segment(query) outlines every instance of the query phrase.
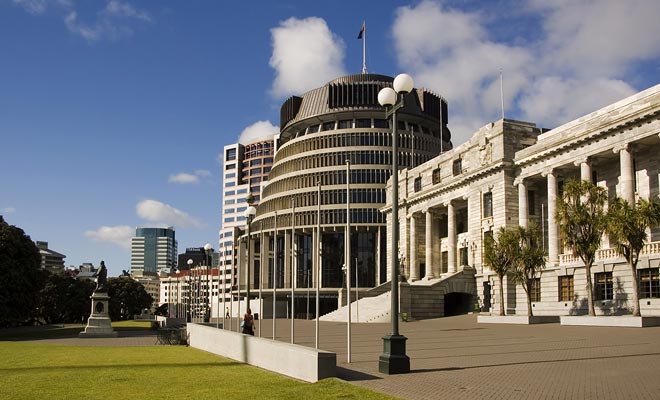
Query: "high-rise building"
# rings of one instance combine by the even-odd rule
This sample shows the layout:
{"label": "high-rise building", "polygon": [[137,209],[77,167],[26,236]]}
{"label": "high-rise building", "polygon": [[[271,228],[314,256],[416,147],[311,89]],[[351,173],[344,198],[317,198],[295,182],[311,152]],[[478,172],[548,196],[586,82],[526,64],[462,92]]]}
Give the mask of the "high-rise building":
{"label": "high-rise building", "polygon": [[39,251],[41,258],[41,268],[44,269],[54,271],[60,271],[64,270],[64,259],[66,256],[52,250],[48,248],[48,242],[40,241],[36,241],[36,245]]}
{"label": "high-rise building", "polygon": [[262,185],[266,182],[273,163],[274,151],[274,139],[258,141],[244,145],[239,143],[224,146],[222,213],[221,228],[219,232],[219,245],[217,265],[222,272],[224,268],[224,281],[228,294],[232,272],[235,262],[234,242],[237,231],[245,229],[245,211],[248,207],[247,200],[248,194],[252,194],[255,206],[260,202]]}
{"label": "high-rise building", "polygon": [[[280,133],[276,145],[275,159],[252,226],[252,260],[247,264],[243,258],[240,265],[250,264],[250,285],[254,288],[262,287],[267,296],[276,288],[293,288],[304,294],[320,280],[322,314],[337,307],[344,282],[344,255],[347,215],[350,216],[351,229],[350,238],[351,254],[350,265],[358,270],[357,284],[361,289],[371,288],[386,282],[386,231],[385,216],[379,211],[385,204],[386,183],[391,174],[392,156],[392,127],[377,99],[380,89],[392,86],[393,78],[374,74],[360,74],[340,77],[301,96],[291,96],[281,107]],[[448,127],[447,104],[440,96],[423,89],[415,89],[405,96],[406,106],[398,111],[399,161],[402,168],[417,166],[452,148]],[[302,297],[294,309],[307,316],[306,302]],[[321,242],[321,266],[316,268],[316,245]],[[288,291],[279,291],[277,295],[285,299]],[[350,213],[347,213],[347,199],[351,200]],[[317,223],[321,229],[321,237],[316,234]],[[273,262],[276,253],[276,269]]]}
{"label": "high-rise building", "polygon": [[147,228],[137,227],[135,237],[132,238],[131,245],[131,272],[134,276],[163,273],[170,273],[177,267],[177,242],[175,239],[175,232],[173,227],[163,228]]}

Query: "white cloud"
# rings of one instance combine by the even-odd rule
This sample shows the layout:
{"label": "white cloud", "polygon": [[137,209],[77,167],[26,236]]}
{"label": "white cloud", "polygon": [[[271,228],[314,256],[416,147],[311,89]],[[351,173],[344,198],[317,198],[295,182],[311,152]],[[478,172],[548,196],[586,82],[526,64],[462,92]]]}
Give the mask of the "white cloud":
{"label": "white cloud", "polygon": [[276,73],[272,88],[272,95],[278,98],[296,94],[300,94],[319,86],[337,77],[345,74],[343,66],[344,50],[344,44],[342,40],[332,33],[323,19],[316,17],[311,17],[304,19],[298,19],[293,17],[281,22],[279,26],[271,29],[273,51],[269,63]]}
{"label": "white cloud", "polygon": [[261,140],[268,140],[273,139],[273,136],[279,133],[279,128],[271,123],[270,121],[258,121],[247,127],[243,130],[239,136],[238,142],[242,144],[247,144],[255,142]]}
{"label": "white cloud", "polygon": [[524,47],[497,41],[488,30],[488,24],[492,22],[489,15],[451,9],[438,2],[426,0],[414,6],[405,6],[397,9],[392,30],[400,66],[415,78],[417,87],[427,87],[447,98],[449,105],[449,125],[455,145],[464,142],[481,126],[501,117],[499,72],[503,70],[505,116],[533,121],[545,127],[557,126],[636,92],[629,82],[624,82],[621,77],[636,62],[657,58],[660,54],[660,25],[653,21],[660,13],[660,3],[641,0],[622,2],[617,0],[589,1],[558,0],[553,2],[529,0],[523,11],[526,15],[541,18],[541,34],[535,42],[526,43]]}
{"label": "white cloud", "polygon": [[199,177],[196,175],[191,174],[187,173],[180,173],[178,174],[169,176],[168,182],[172,183],[187,184],[195,184],[199,183]]}
{"label": "white cloud", "polygon": [[0,208],[0,212],[7,214],[13,213],[17,210],[13,207],[6,207],[1,209]]}
{"label": "white cloud", "polygon": [[195,170],[193,174],[189,173],[183,172],[173,175],[169,175],[168,182],[172,183],[185,184],[196,184],[200,182],[200,178],[207,178],[212,176],[211,172],[207,170]]}
{"label": "white cloud", "polygon": [[184,212],[164,203],[154,200],[148,199],[139,202],[136,207],[136,211],[138,216],[150,222],[160,224],[182,227],[194,227],[198,228],[204,226],[200,221]]}
{"label": "white cloud", "polygon": [[91,230],[85,231],[84,235],[89,238],[95,241],[111,242],[127,249],[131,248],[131,239],[134,235],[135,229],[125,225],[120,226],[103,226],[96,230]]}
{"label": "white cloud", "polygon": [[89,42],[93,42],[104,39],[115,40],[133,35],[134,30],[132,21],[139,21],[143,23],[152,21],[151,16],[145,11],[139,10],[128,3],[114,0],[107,3],[106,7],[98,12],[96,21],[93,23],[85,23],[79,19],[77,11],[70,6],[64,17],[64,22],[68,30],[73,33],[79,35]]}
{"label": "white cloud", "polygon": [[13,0],[14,4],[18,5],[24,9],[28,13],[36,15],[38,14],[42,14],[46,11],[47,7],[47,0]]}
{"label": "white cloud", "polygon": [[138,10],[128,3],[123,2],[115,0],[111,0],[103,11],[102,13],[109,16],[122,17],[133,18],[151,22],[151,18],[149,14],[144,11]]}

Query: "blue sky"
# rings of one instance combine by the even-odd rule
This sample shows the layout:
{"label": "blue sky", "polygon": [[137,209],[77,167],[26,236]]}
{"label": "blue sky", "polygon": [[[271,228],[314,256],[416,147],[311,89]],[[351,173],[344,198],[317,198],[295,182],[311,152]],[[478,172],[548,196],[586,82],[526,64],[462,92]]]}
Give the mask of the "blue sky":
{"label": "blue sky", "polygon": [[344,73],[360,73],[362,61],[362,42],[356,38],[364,19],[367,24],[367,70],[390,75],[408,71],[417,84],[447,97],[454,144],[463,143],[477,128],[500,117],[500,68],[504,75],[505,115],[551,128],[660,82],[660,3],[648,0],[556,1],[379,1],[291,2],[148,1],[0,0],[0,212],[10,224],[21,226],[34,240],[48,241],[51,248],[66,255],[66,265],[105,261],[113,276],[130,267],[129,239],[136,226],[175,225],[180,251],[210,242],[216,248],[220,224],[221,180],[219,155],[224,145],[275,132],[281,103],[291,94],[301,94]]}

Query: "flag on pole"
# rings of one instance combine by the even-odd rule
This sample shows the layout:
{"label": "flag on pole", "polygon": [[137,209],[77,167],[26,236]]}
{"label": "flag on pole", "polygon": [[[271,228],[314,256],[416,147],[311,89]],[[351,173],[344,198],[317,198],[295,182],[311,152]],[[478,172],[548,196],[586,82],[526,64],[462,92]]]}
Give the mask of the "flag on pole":
{"label": "flag on pole", "polygon": [[357,39],[358,37],[358,39],[362,39],[363,37],[363,35],[365,31],[365,23],[363,22],[361,29],[359,32]]}

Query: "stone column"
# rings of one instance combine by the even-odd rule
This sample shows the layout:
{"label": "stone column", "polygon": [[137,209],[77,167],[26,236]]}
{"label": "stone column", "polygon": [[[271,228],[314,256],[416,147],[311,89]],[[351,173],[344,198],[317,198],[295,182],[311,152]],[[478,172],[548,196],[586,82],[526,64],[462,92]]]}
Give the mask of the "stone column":
{"label": "stone column", "polygon": [[433,250],[432,231],[433,216],[430,210],[428,208],[425,212],[426,219],[425,234],[425,263],[426,267],[425,276],[426,279],[435,279],[435,274],[433,270]]}
{"label": "stone column", "polygon": [[410,273],[409,277],[409,281],[414,281],[419,280],[419,266],[417,262],[416,236],[416,219],[413,213],[410,216],[409,249],[409,269]]}
{"label": "stone column", "polygon": [[291,271],[291,250],[292,252],[291,243],[291,233],[289,229],[284,232],[284,255],[283,253],[284,259],[284,288],[290,288],[291,281],[290,277]]}
{"label": "stone column", "polygon": [[523,180],[521,178],[518,183],[518,196],[519,218],[519,226],[527,228],[528,224],[528,217],[529,213],[528,206],[528,195],[527,188]]}
{"label": "stone column", "polygon": [[548,213],[547,217],[548,227],[548,250],[549,262],[554,265],[558,265],[558,227],[555,218],[557,195],[557,181],[553,170],[546,173],[547,177]]}
{"label": "stone column", "polygon": [[634,189],[634,176],[632,152],[629,143],[614,150],[615,152],[619,151],[620,159],[619,195],[630,204],[634,203],[635,196]]}
{"label": "stone column", "polygon": [[448,273],[456,273],[456,231],[455,212],[453,204],[452,205],[451,201],[445,204],[447,208],[448,218]]}
{"label": "stone column", "polygon": [[588,159],[584,159],[576,162],[575,165],[580,167],[580,176],[581,180],[589,182],[593,181],[592,180],[592,174],[591,165]]}

